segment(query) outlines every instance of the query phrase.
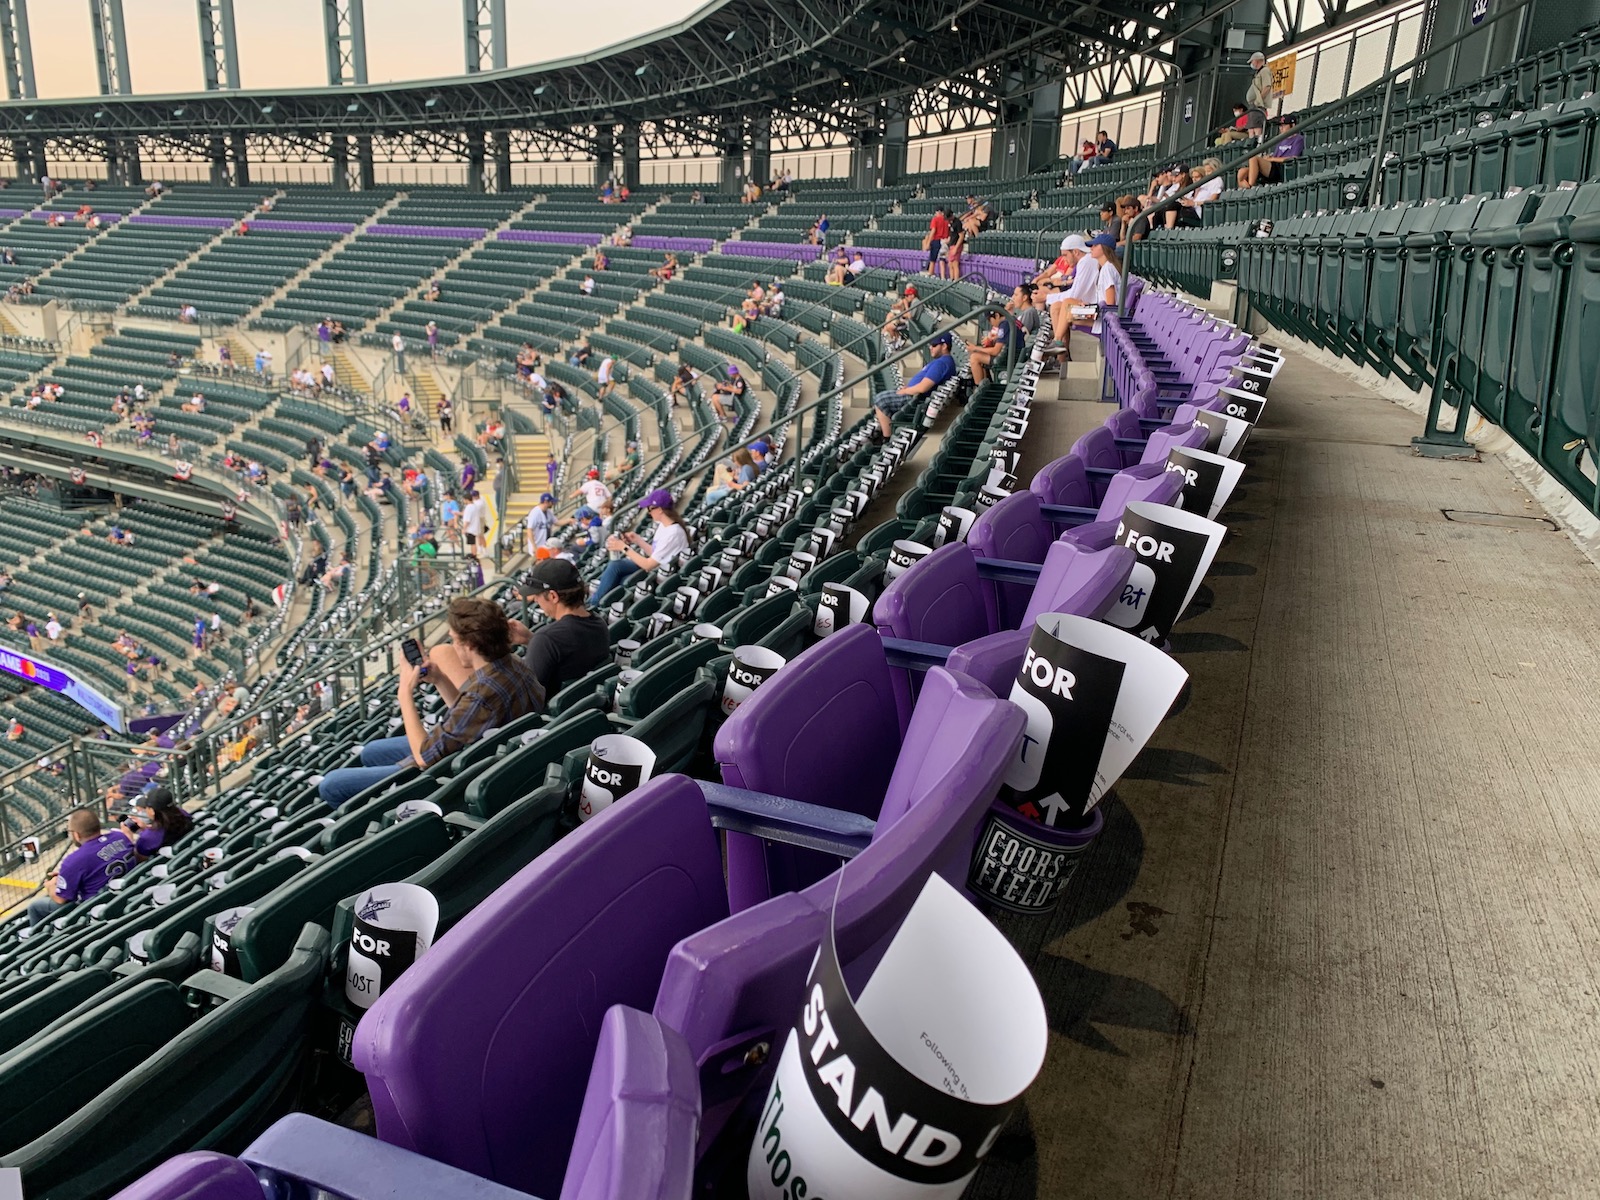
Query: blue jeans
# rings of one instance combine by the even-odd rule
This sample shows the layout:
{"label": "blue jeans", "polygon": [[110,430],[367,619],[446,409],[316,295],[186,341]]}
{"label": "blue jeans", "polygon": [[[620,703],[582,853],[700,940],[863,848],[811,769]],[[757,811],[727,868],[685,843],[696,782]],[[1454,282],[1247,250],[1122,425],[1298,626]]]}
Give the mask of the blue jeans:
{"label": "blue jeans", "polygon": [[362,746],[359,753],[361,765],[357,767],[338,768],[327,773],[318,786],[319,797],[332,808],[337,808],[352,797],[398,772],[413,758],[409,741],[404,735],[372,741]]}
{"label": "blue jeans", "polygon": [[597,600],[622,583],[626,581],[642,569],[625,556],[609,563],[604,569],[597,583],[593,598]]}
{"label": "blue jeans", "polygon": [[49,895],[41,895],[30,902],[27,907],[30,930],[71,910],[72,903],[58,904]]}

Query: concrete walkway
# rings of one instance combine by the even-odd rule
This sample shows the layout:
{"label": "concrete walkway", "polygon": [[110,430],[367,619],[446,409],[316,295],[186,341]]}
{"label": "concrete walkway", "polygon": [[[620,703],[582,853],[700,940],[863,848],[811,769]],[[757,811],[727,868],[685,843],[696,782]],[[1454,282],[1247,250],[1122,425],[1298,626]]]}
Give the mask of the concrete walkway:
{"label": "concrete walkway", "polygon": [[1174,647],[1195,683],[1189,706],[1162,727],[1109,808],[1107,833],[1053,921],[1007,926],[1035,958],[1054,1030],[1045,1073],[969,1196],[1116,1198],[1574,1197],[1600,1195],[1600,570],[1545,522],[1451,523],[1441,509],[1536,517],[1541,511],[1501,464],[1418,460],[1408,446],[1420,419],[1304,361],[1285,368],[1252,444],[1241,495],[1223,516],[1232,532]]}

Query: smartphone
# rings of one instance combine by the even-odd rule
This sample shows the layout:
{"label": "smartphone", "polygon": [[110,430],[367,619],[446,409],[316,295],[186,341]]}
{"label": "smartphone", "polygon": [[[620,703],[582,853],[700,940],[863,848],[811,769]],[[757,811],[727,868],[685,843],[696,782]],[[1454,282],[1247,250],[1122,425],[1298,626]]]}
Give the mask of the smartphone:
{"label": "smartphone", "polygon": [[413,666],[422,666],[426,660],[424,652],[418,640],[410,637],[401,643],[402,651],[407,662]]}

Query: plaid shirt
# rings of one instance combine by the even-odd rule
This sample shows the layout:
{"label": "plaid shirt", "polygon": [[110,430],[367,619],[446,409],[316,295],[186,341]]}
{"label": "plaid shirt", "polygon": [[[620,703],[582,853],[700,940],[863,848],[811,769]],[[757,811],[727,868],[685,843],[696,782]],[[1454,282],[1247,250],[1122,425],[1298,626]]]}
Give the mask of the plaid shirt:
{"label": "plaid shirt", "polygon": [[476,671],[461,687],[456,701],[443,721],[426,735],[420,754],[421,765],[428,767],[477,740],[489,729],[503,727],[514,719],[544,709],[545,693],[534,672],[525,659],[513,652]]}

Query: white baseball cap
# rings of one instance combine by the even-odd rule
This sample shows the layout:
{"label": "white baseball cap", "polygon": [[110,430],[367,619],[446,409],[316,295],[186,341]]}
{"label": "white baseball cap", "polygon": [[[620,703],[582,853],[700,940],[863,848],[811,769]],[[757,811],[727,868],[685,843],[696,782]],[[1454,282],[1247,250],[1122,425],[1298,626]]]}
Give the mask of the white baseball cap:
{"label": "white baseball cap", "polygon": [[1088,246],[1084,238],[1078,234],[1071,234],[1062,240],[1060,247],[1061,252],[1074,251],[1082,253],[1088,253]]}
{"label": "white baseball cap", "polygon": [[1252,54],[1249,62],[1254,63],[1258,61],[1265,62],[1267,61],[1265,54],[1261,51],[1257,51]]}

